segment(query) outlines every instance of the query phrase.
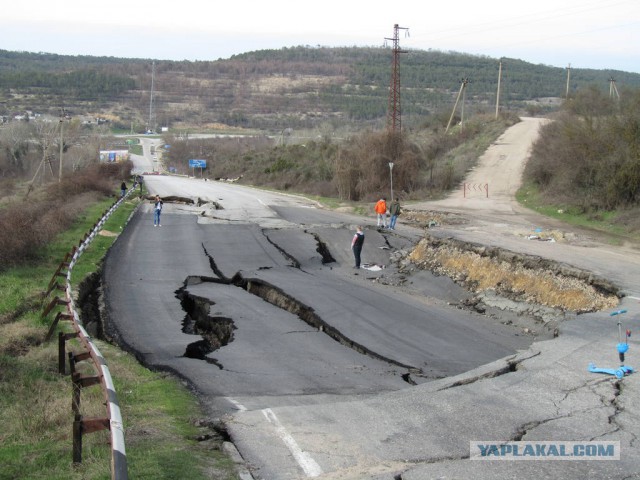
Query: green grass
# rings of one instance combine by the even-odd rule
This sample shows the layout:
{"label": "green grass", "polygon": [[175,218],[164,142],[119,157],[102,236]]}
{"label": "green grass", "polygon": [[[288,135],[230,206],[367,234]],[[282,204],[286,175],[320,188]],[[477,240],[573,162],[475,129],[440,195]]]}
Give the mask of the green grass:
{"label": "green grass", "polygon": [[[109,431],[100,431],[83,436],[83,463],[77,466],[72,465],[72,438],[71,383],[69,377],[60,375],[57,370],[57,341],[43,342],[52,314],[44,321],[40,320],[42,293],[62,259],[113,203],[113,198],[88,206],[69,230],[60,235],[42,252],[43,260],[39,263],[9,270],[0,274],[0,424],[0,479],[111,479]],[[217,444],[202,445],[194,439],[204,431],[195,425],[194,420],[205,416],[195,397],[174,377],[145,369],[131,355],[110,344],[94,339],[107,362],[115,385],[124,423],[129,477],[138,479],[213,478],[225,479],[236,478],[233,464],[219,449]],[[96,271],[115,237],[98,235],[80,258],[72,273],[72,282],[75,289],[85,276]],[[106,414],[101,387],[95,386],[82,389],[82,414],[88,417],[100,417]],[[139,200],[126,200],[104,226],[104,230],[119,233]],[[78,367],[83,373],[94,374],[90,362],[81,362]],[[81,351],[76,341],[68,341],[67,350]],[[63,322],[58,329],[69,330],[69,325]]]}
{"label": "green grass", "polygon": [[131,154],[142,155],[143,153],[143,149],[142,145],[130,145],[129,148],[129,153]]}
{"label": "green grass", "polygon": [[639,240],[623,227],[615,223],[618,212],[614,211],[607,211],[599,212],[595,215],[591,213],[585,213],[575,206],[570,206],[559,204],[549,204],[544,201],[536,186],[529,184],[525,184],[520,188],[516,194],[516,200],[523,206],[543,215],[560,220],[568,224],[592,230],[609,236],[609,240],[613,243],[619,243],[622,239]]}

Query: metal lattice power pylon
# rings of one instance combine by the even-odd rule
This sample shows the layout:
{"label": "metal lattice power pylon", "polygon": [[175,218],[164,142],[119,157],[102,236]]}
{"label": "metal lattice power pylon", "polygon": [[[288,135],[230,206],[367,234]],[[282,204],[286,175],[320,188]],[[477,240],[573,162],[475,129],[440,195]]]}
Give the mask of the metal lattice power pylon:
{"label": "metal lattice power pylon", "polygon": [[408,53],[400,49],[399,44],[399,30],[408,30],[408,28],[400,27],[395,23],[393,38],[385,38],[385,40],[389,40],[393,42],[392,72],[390,85],[387,118],[387,129],[393,132],[401,131],[401,111],[400,88],[400,63],[399,58],[401,53]]}

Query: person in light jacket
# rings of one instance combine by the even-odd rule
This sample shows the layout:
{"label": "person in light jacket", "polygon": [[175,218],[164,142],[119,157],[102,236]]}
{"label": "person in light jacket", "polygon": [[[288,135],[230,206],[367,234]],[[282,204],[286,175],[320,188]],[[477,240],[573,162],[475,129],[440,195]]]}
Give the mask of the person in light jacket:
{"label": "person in light jacket", "polygon": [[386,228],[387,225],[386,220],[387,205],[386,204],[386,198],[382,197],[375,205],[374,210],[377,216],[377,226],[380,227]]}

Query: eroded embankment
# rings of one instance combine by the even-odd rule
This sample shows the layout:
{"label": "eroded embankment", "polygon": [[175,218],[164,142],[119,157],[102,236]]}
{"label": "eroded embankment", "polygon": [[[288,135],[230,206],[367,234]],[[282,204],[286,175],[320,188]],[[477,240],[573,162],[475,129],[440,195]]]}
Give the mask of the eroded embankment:
{"label": "eroded embankment", "polygon": [[477,293],[489,291],[518,302],[533,303],[553,308],[580,313],[593,312],[615,307],[622,296],[619,289],[614,284],[591,273],[571,266],[536,256],[513,252],[495,247],[489,247],[449,238],[443,239],[427,235],[416,246],[408,257],[417,267],[429,270],[436,274],[448,276],[461,285],[473,292]]}

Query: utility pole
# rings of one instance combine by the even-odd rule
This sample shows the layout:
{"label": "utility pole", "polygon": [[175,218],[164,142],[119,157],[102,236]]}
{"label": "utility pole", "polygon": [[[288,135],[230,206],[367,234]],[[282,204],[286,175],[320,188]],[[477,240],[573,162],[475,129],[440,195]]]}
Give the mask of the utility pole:
{"label": "utility pole", "polygon": [[393,42],[393,48],[392,71],[389,95],[387,117],[387,129],[392,132],[401,131],[401,113],[400,90],[400,63],[399,59],[401,53],[407,53],[407,51],[401,50],[399,46],[399,30],[406,30],[408,36],[408,28],[400,27],[396,23],[394,26],[394,34],[393,38],[384,38]]}
{"label": "utility pole", "polygon": [[468,78],[463,78],[461,81],[461,85],[458,94],[453,110],[446,128],[445,133],[447,133],[450,127],[458,105],[461,96],[463,96],[463,101],[461,117],[461,126],[464,120],[464,100],[465,96],[462,94],[466,91],[466,86],[469,82]]}
{"label": "utility pole", "polygon": [[497,90],[496,103],[495,118],[498,119],[499,114],[500,92],[501,85],[502,69],[502,61],[500,61],[499,64],[498,83]]}
{"label": "utility pole", "polygon": [[569,97],[570,76],[571,65],[569,62],[567,69],[567,74],[566,93],[566,97],[564,98],[568,99]]}
{"label": "utility pole", "polygon": [[611,76],[609,80],[610,84],[610,97],[613,98],[615,97],[618,101],[620,98],[616,85],[616,80],[612,77]]}
{"label": "utility pole", "polygon": [[150,132],[153,130],[153,99],[154,89],[155,67],[155,60],[152,64],[152,71],[151,86],[150,95],[149,118],[147,131]]}
{"label": "utility pole", "polygon": [[63,110],[63,114],[60,119],[60,135],[59,168],[59,184],[62,180],[63,160],[64,143],[63,136],[64,116],[64,112]]}
{"label": "utility pole", "polygon": [[60,142],[59,151],[59,183],[62,179],[63,163],[64,143],[64,138],[63,133],[65,120],[70,118],[65,112],[64,106],[61,110],[61,113],[59,121],[60,127],[60,135],[59,144]]}

